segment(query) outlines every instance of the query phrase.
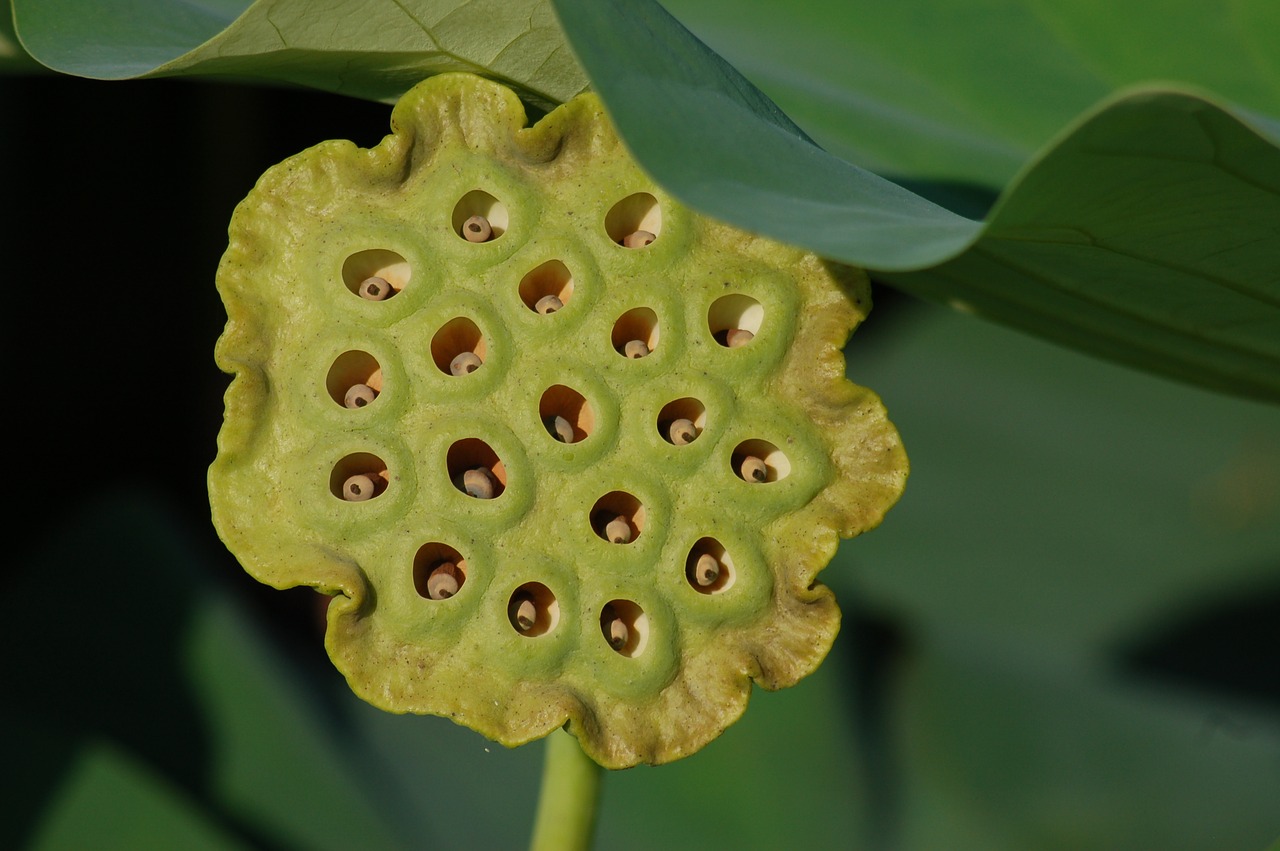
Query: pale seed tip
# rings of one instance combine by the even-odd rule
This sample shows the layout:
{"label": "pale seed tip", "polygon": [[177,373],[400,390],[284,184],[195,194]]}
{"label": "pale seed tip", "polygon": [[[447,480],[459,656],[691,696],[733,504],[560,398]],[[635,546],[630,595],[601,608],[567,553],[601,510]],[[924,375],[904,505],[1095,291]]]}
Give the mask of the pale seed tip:
{"label": "pale seed tip", "polygon": [[621,618],[615,617],[609,622],[607,639],[610,646],[616,651],[620,651],[627,645],[629,638],[629,630],[627,626]]}
{"label": "pale seed tip", "polygon": [[653,233],[642,230],[638,230],[625,236],[621,242],[624,247],[635,249],[645,247],[654,242],[656,237]]}
{"label": "pale seed tip", "polygon": [[671,442],[679,447],[690,443],[698,437],[698,433],[696,427],[692,421],[686,418],[681,418],[673,421],[668,428],[668,435]]}
{"label": "pale seed tip", "polygon": [[453,376],[462,376],[472,373],[482,365],[482,361],[474,352],[462,352],[453,358],[450,364],[450,371]]}
{"label": "pale seed tip", "polygon": [[740,470],[741,477],[748,482],[761,483],[766,480],[768,472],[767,467],[763,460],[755,456],[746,456],[741,463]]}
{"label": "pale seed tip", "polygon": [[708,554],[704,554],[699,557],[695,566],[694,575],[695,580],[700,587],[706,587],[715,583],[720,575],[721,566],[714,556]]}
{"label": "pale seed tip", "polygon": [[632,539],[632,534],[630,525],[624,517],[620,516],[616,516],[607,523],[604,530],[606,539],[610,542],[616,544],[624,544],[629,543]]}
{"label": "pale seed tip", "polygon": [[458,489],[475,498],[482,499],[491,499],[495,496],[494,478],[491,472],[483,467],[465,470],[462,475],[455,478],[454,483]]}
{"label": "pale seed tip", "polygon": [[751,331],[743,329],[730,329],[726,335],[726,346],[729,348],[736,348],[744,346],[754,339],[754,335]]}
{"label": "pale seed tip", "polygon": [[571,443],[575,442],[575,438],[574,429],[567,419],[558,415],[544,418],[544,425],[550,434],[558,441],[562,443]]}
{"label": "pale seed tip", "polygon": [[462,234],[467,241],[474,243],[482,243],[488,241],[492,236],[492,228],[489,222],[485,217],[478,215],[473,215],[466,220],[462,227]]}
{"label": "pale seed tip", "polygon": [[527,632],[535,626],[537,618],[537,613],[536,606],[532,599],[524,596],[515,606],[514,622],[517,628],[522,632]]}
{"label": "pale seed tip", "polygon": [[446,561],[438,565],[429,576],[427,585],[428,595],[431,599],[440,600],[451,598],[459,591],[460,585],[457,568],[455,564]]}
{"label": "pale seed tip", "polygon": [[634,359],[642,358],[650,354],[651,351],[646,343],[641,340],[631,340],[625,344],[623,353],[627,358]]}
{"label": "pale seed tip", "polygon": [[358,293],[362,298],[372,301],[379,301],[384,300],[392,294],[392,287],[386,279],[376,276],[372,276],[363,280],[358,289]]}
{"label": "pale seed tip", "polygon": [[365,501],[375,496],[375,485],[371,477],[361,474],[357,474],[346,479],[343,485],[342,492],[343,499],[349,501]]}
{"label": "pale seed tip", "polygon": [[562,308],[564,304],[560,298],[554,295],[546,295],[539,299],[535,304],[535,311],[540,314],[547,315],[554,313]]}
{"label": "pale seed tip", "polygon": [[344,399],[344,404],[346,408],[353,409],[364,407],[370,403],[376,398],[377,394],[372,388],[365,384],[359,383],[349,388],[346,393]]}

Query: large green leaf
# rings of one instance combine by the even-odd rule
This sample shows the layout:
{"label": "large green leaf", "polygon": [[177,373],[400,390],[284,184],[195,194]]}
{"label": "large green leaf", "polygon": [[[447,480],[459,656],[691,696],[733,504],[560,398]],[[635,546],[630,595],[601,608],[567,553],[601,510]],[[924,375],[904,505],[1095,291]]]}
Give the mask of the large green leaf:
{"label": "large green leaf", "polygon": [[[904,630],[907,664],[890,680],[889,745],[896,756],[902,849],[1013,851],[1024,849],[1260,849],[1280,826],[1280,704],[1274,677],[1280,655],[1280,622],[1273,616],[1280,601],[1280,408],[1150,379],[1114,365],[1080,359],[1044,342],[898,298],[880,304],[846,350],[851,378],[880,389],[913,455],[912,484],[880,528],[843,546],[824,575],[845,607],[852,601],[884,613]],[[1202,658],[1197,677],[1133,664],[1134,652],[1218,611],[1217,631],[1176,646],[1179,662]],[[1268,605],[1249,625],[1248,603]]]}
{"label": "large green leaf", "polygon": [[122,5],[86,0],[13,0],[16,29],[25,47],[38,61],[61,72],[102,79],[199,74],[280,80],[372,99],[392,99],[426,76],[446,71],[471,71],[506,82],[534,102],[547,107],[563,101],[586,88],[585,78],[569,53],[546,0],[362,0],[319,8],[306,0],[205,0],[195,3],[172,0],[145,0]]}
{"label": "large green leaf", "polygon": [[1176,80],[1197,84],[1247,108],[1280,116],[1280,5],[1270,0],[1178,0],[1161,3],[1117,3],[1104,0],[915,0],[905,4],[870,0],[668,0],[663,4],[682,22],[753,81],[828,150],[879,173],[1002,186],[1071,119],[1117,89],[1155,80]]}
{"label": "large green leaf", "polygon": [[984,227],[932,205],[815,147],[767,98],[653,2],[555,0],[568,36],[627,141],[646,168],[688,203],[710,214],[843,261],[869,267],[902,288],[1102,355],[1228,392],[1280,401],[1280,137],[1273,123],[1256,118],[1250,123],[1195,93],[1145,89],[1114,99],[1073,125],[1009,188]]}

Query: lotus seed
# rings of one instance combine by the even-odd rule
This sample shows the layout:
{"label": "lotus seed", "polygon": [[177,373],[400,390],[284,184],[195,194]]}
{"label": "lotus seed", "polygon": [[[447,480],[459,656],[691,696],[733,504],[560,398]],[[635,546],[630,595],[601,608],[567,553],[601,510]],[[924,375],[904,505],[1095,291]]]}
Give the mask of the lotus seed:
{"label": "lotus seed", "polygon": [[763,460],[755,456],[748,455],[742,461],[740,467],[740,473],[742,478],[749,482],[760,483],[766,480],[768,471],[766,465]]}
{"label": "lotus seed", "polygon": [[680,446],[686,445],[690,443],[698,437],[698,432],[693,422],[685,417],[672,421],[668,428],[668,437],[673,444]]}
{"label": "lotus seed", "polygon": [[566,418],[557,415],[548,417],[543,420],[545,426],[550,434],[558,441],[564,443],[571,443],[575,442],[575,436],[573,427]]}
{"label": "lotus seed", "polygon": [[554,295],[545,295],[536,302],[535,307],[536,312],[543,315],[548,315],[554,313],[559,310],[564,306],[563,301],[558,297]]}
{"label": "lotus seed", "polygon": [[454,483],[457,488],[470,496],[480,499],[491,499],[495,496],[494,476],[487,468],[477,467],[466,471],[454,479]]}
{"label": "lotus seed", "polygon": [[461,376],[469,374],[473,372],[481,366],[483,362],[475,353],[467,351],[461,353],[454,357],[450,364],[450,371],[453,376]]}
{"label": "lotus seed", "polygon": [[653,233],[642,230],[638,230],[624,237],[622,244],[628,248],[643,248],[655,241],[656,237]]}
{"label": "lotus seed", "polygon": [[362,501],[372,498],[375,494],[375,485],[371,477],[362,474],[358,474],[347,478],[343,485],[342,492],[343,499],[350,501]]}
{"label": "lotus seed", "polygon": [[492,228],[489,222],[485,217],[478,215],[473,215],[464,222],[462,233],[466,240],[473,243],[482,243],[488,241],[492,236]]}
{"label": "lotus seed", "polygon": [[358,293],[362,298],[372,301],[380,301],[389,297],[392,291],[390,284],[383,278],[376,276],[372,276],[363,280],[358,289]]}
{"label": "lotus seed", "polygon": [[697,560],[694,571],[694,578],[698,586],[707,587],[715,583],[719,578],[721,570],[721,565],[714,556],[704,553]]}
{"label": "lotus seed", "polygon": [[376,398],[377,394],[372,388],[365,384],[359,383],[349,388],[344,397],[344,406],[352,409],[364,407],[370,403]]}
{"label": "lotus seed", "polygon": [[616,516],[607,523],[604,530],[606,540],[612,543],[619,544],[624,544],[629,543],[632,539],[632,531],[627,519],[621,516]]}
{"label": "lotus seed", "polygon": [[640,340],[631,340],[625,344],[623,353],[627,358],[634,359],[642,358],[650,354],[651,351],[645,342]]}
{"label": "lotus seed", "polygon": [[729,348],[737,348],[745,345],[754,339],[754,335],[751,331],[743,329],[730,329],[726,335],[726,346]]}
{"label": "lotus seed", "polygon": [[443,561],[433,569],[428,579],[427,588],[429,598],[435,600],[447,599],[455,595],[460,587],[459,572],[455,564],[448,561]]}
{"label": "lotus seed", "polygon": [[609,621],[606,634],[609,645],[616,651],[622,651],[626,646],[629,640],[630,632],[628,627],[621,618],[616,616]]}
{"label": "lotus seed", "polygon": [[535,626],[537,619],[537,608],[531,596],[523,592],[513,599],[512,604],[513,615],[512,620],[518,630],[525,633],[529,632]]}

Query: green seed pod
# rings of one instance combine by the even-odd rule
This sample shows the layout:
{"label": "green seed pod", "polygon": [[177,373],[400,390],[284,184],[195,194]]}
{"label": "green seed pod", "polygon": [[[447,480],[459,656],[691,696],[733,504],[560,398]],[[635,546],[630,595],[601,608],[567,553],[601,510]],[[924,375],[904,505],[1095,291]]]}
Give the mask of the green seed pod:
{"label": "green seed pod", "polygon": [[[609,768],[669,761],[697,751],[741,715],[753,681],[769,689],[787,687],[816,668],[834,640],[840,617],[831,591],[815,581],[838,542],[875,526],[900,493],[907,471],[900,441],[875,395],[846,381],[841,347],[870,305],[866,274],[708,220],[679,205],[632,162],[593,95],[576,98],[529,128],[515,94],[480,78],[448,73],[417,86],[394,108],[391,135],[369,151],[345,142],[325,142],[269,170],[234,214],[217,282],[230,318],[216,351],[219,366],[234,374],[209,483],[214,523],[251,575],[278,588],[307,584],[329,595],[327,651],[358,694],[386,710],[445,715],[509,746],[536,739],[567,722],[589,756]],[[377,390],[377,403],[351,409],[343,396],[357,382]],[[535,307],[549,293],[573,306],[550,321]],[[485,366],[461,381],[450,367],[463,354]],[[743,481],[748,457],[764,465],[764,482]],[[361,298],[363,285],[383,280],[383,301]],[[477,216],[489,230],[483,243],[466,236]],[[751,334],[749,345],[727,349],[732,330]],[[352,499],[345,490],[352,480],[373,498]],[[636,361],[625,350],[632,340],[648,354]]]}

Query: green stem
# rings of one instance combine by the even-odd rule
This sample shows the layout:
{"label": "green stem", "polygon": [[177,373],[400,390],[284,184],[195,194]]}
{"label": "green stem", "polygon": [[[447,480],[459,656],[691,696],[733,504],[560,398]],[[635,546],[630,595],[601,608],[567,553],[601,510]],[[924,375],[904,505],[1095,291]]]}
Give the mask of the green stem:
{"label": "green stem", "polygon": [[576,738],[560,728],[546,738],[546,754],[539,801],[535,820],[531,851],[588,851],[591,845],[602,769],[582,752]]}

